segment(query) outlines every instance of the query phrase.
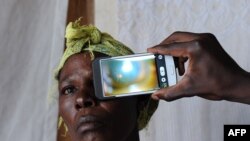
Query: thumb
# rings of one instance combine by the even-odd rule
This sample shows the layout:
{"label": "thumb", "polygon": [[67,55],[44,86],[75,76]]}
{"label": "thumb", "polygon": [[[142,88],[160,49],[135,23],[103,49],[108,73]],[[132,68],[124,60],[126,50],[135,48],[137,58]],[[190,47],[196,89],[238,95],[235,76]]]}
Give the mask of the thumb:
{"label": "thumb", "polygon": [[171,101],[179,99],[183,97],[188,97],[195,96],[191,94],[193,93],[188,92],[186,88],[184,87],[182,83],[178,83],[180,84],[176,84],[176,85],[165,88],[163,88],[159,90],[154,93],[153,93],[151,97],[156,100],[160,100],[160,99],[168,101]]}

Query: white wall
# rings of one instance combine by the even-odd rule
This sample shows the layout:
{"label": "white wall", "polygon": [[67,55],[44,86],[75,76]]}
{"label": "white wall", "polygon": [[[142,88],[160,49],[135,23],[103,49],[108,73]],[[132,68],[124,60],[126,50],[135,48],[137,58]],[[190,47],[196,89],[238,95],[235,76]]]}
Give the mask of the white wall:
{"label": "white wall", "polygon": [[[250,1],[246,0],[191,0],[187,1],[183,0],[126,0],[121,0],[113,1],[108,3],[104,0],[96,0],[96,18],[95,16],[96,25],[105,31],[107,31],[132,48],[137,52],[145,52],[148,47],[155,45],[175,31],[208,32],[214,33],[224,48],[239,64],[242,67],[250,72],[250,59],[249,55],[250,51],[249,41],[250,37]],[[149,124],[148,128],[140,133],[142,141],[153,141],[151,140],[164,141],[168,140],[179,141],[187,140],[194,141],[219,141],[223,140],[223,124],[250,124],[250,110],[249,105],[223,101],[214,102],[195,97],[193,98],[186,98],[172,102],[161,102],[160,106]]]}
{"label": "white wall", "polygon": [[59,58],[62,54],[64,42],[64,37],[65,23],[67,8],[67,0],[1,0],[0,9],[0,92],[0,140],[3,141],[54,141],[56,138],[57,104],[47,109],[49,105],[47,98],[48,91],[51,84],[52,70],[58,62]]}
{"label": "white wall", "polygon": [[109,0],[108,2],[105,0],[95,0],[95,16],[94,21],[95,19],[95,24],[102,32],[106,32],[110,34],[115,38],[119,37],[118,36],[117,32],[118,28],[118,15],[117,4],[117,0]]}

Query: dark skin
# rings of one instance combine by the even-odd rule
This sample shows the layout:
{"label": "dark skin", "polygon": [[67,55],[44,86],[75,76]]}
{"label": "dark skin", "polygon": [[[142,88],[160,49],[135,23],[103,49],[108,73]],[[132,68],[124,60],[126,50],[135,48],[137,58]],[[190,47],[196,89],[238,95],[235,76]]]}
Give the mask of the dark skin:
{"label": "dark skin", "polygon": [[[185,97],[199,96],[211,100],[225,100],[243,103],[250,104],[250,73],[244,70],[224,51],[222,47],[219,43],[214,35],[207,33],[198,34],[194,33],[182,32],[175,32],[158,45],[148,49],[148,52],[169,55],[177,57],[176,63],[180,74],[184,77],[174,86],[168,88],[164,88],[157,91],[152,95],[152,98],[157,100],[162,99],[168,101],[170,101]],[[187,60],[189,61],[188,66],[186,71],[184,68],[184,64]]]}
{"label": "dark skin", "polygon": [[[95,98],[93,82],[92,71],[92,66],[90,57],[90,53],[82,53],[73,55],[67,60],[62,69],[59,76],[59,89],[60,93],[59,100],[59,113],[62,117],[68,128],[68,131],[72,141],[139,141],[139,138],[137,126],[137,97],[131,97],[125,98],[106,101],[100,101]],[[95,57],[102,56],[99,54],[95,54]]]}

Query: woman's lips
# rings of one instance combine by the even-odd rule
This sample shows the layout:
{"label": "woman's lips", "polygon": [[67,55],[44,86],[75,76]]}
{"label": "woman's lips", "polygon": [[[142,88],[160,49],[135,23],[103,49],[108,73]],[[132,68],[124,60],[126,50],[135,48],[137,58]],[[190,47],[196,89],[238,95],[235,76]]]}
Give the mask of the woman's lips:
{"label": "woman's lips", "polygon": [[81,116],[78,121],[77,128],[77,132],[84,133],[90,131],[97,131],[97,130],[102,128],[102,126],[103,128],[105,124],[100,120],[102,119],[95,117],[97,116],[88,115],[86,116]]}

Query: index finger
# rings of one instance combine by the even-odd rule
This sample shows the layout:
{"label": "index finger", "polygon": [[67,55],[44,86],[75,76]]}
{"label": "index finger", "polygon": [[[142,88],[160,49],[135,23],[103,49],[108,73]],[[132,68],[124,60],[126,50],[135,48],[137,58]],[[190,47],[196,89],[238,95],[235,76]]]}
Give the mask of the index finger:
{"label": "index finger", "polygon": [[156,54],[168,55],[176,57],[188,57],[189,59],[190,55],[191,57],[192,51],[195,45],[195,41],[191,41],[187,42],[184,42],[168,44],[163,44],[152,47],[147,49],[147,51],[151,53]]}
{"label": "index finger", "polygon": [[187,42],[195,40],[200,38],[200,34],[197,33],[185,32],[178,31],[173,33],[163,41],[159,44],[169,44],[179,42]]}

